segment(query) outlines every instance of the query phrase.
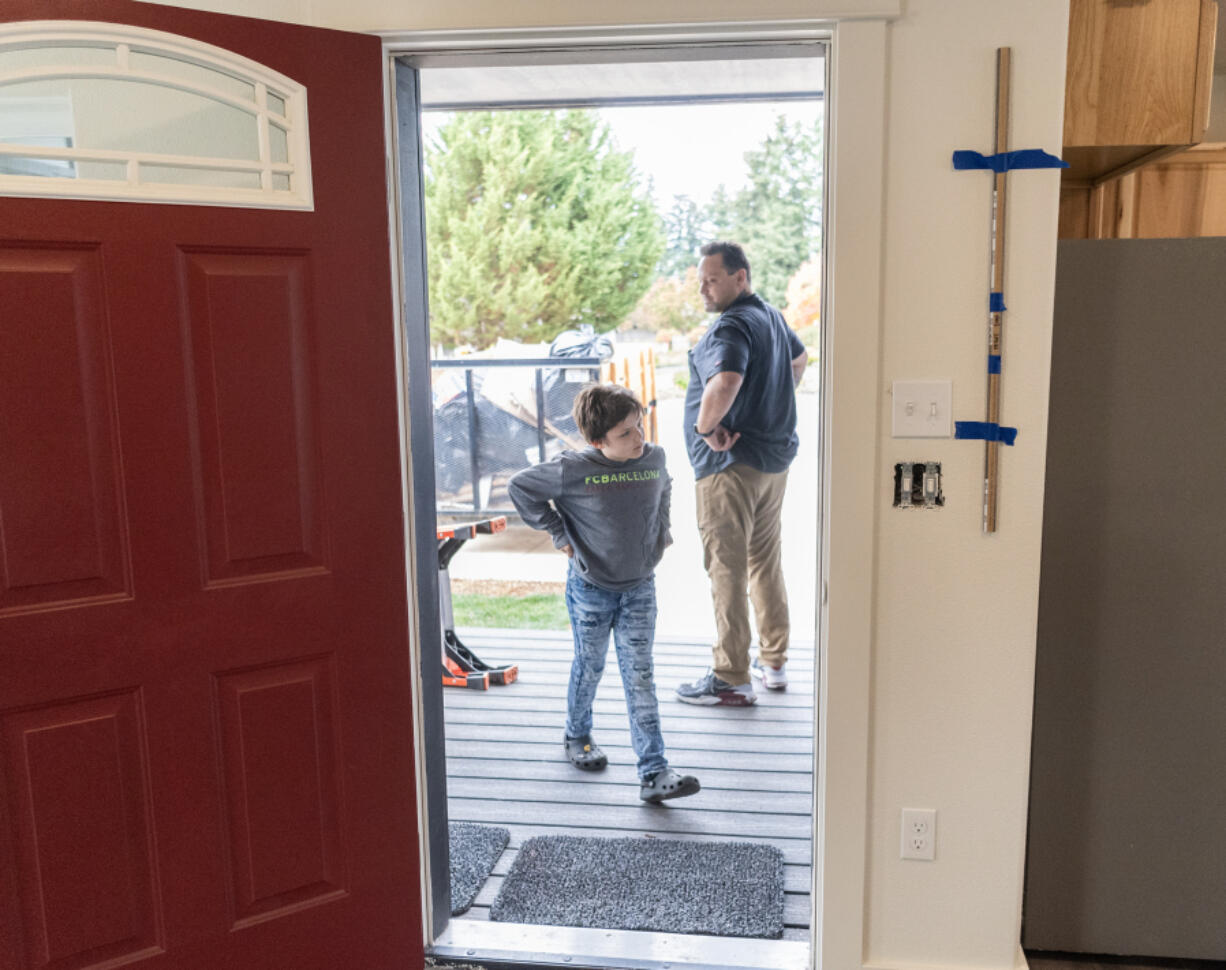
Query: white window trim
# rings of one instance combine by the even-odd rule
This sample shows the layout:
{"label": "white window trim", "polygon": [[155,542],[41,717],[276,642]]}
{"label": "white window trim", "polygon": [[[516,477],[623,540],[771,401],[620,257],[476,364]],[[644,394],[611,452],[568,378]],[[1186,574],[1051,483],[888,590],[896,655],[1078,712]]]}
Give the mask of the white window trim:
{"label": "white window trim", "polygon": [[[73,21],[28,21],[0,25],[0,50],[48,47],[111,47],[117,52],[114,66],[54,66],[0,75],[0,87],[26,81],[71,78],[112,78],[149,83],[195,94],[251,114],[256,119],[260,159],[245,160],[75,148],[36,148],[15,144],[0,144],[0,156],[22,156],[90,162],[115,162],[127,165],[127,181],[0,174],[0,196],[41,197],[306,210],[314,209],[306,88],[294,80],[233,52],[174,34],[117,24]],[[133,51],[166,57],[229,75],[252,86],[255,100],[249,102],[225,91],[156,72],[131,69],[128,58]],[[252,172],[260,175],[260,189],[144,182],[139,179],[142,164],[230,172]],[[278,163],[271,160],[270,124],[286,131],[287,161]],[[269,107],[269,94],[285,102],[284,115]],[[274,189],[276,175],[289,176],[290,189]]]}

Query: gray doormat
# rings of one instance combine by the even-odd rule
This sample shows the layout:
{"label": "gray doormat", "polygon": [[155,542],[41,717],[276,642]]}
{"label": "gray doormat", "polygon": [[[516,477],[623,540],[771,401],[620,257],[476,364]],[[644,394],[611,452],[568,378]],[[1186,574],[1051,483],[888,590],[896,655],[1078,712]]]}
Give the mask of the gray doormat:
{"label": "gray doormat", "polygon": [[750,844],[628,838],[608,839],[542,835],[524,843],[492,906],[490,920],[520,923],[744,937],[779,938],[783,935],[783,854],[773,847]]}
{"label": "gray doormat", "polygon": [[509,829],[462,822],[450,822],[449,827],[450,887],[451,916],[459,915],[469,909],[509,840]]}

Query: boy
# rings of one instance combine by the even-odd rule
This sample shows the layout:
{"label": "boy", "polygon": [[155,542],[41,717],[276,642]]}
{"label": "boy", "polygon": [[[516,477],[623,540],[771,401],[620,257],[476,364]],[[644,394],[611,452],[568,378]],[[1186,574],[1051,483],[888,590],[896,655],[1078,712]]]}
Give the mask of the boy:
{"label": "boy", "polygon": [[580,390],[571,412],[589,448],[580,452],[565,450],[552,460],[521,471],[508,484],[508,494],[526,525],[550,532],[555,546],[570,558],[565,595],[575,646],[568,691],[568,707],[564,744],[568,759],[580,770],[603,770],[608,760],[591,739],[592,703],[603,671],[612,630],[625,694],[640,783],[640,798],[651,803],[699,792],[699,780],[671,769],[665,757],[654,684],[652,655],[656,609],[654,570],[671,538],[669,530],[670,480],[666,472],[664,451],[644,440],[641,403],[630,390],[613,384],[591,384]]}

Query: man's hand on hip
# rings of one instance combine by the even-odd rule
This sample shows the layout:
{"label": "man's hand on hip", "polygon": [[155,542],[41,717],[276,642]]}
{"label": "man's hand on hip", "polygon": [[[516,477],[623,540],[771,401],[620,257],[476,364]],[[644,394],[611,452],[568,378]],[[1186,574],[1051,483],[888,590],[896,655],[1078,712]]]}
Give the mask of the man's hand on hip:
{"label": "man's hand on hip", "polygon": [[710,449],[717,452],[725,452],[732,448],[740,436],[740,432],[731,432],[721,424],[717,426],[713,432],[703,439]]}

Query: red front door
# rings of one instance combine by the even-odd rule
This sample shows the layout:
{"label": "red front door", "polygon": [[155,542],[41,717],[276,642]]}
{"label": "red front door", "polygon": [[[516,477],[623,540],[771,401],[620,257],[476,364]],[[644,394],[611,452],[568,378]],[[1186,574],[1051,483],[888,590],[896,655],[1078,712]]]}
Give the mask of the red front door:
{"label": "red front door", "polygon": [[298,212],[216,207],[0,198],[0,968],[56,968],[131,965],[215,970],[408,967],[422,964],[421,909],[413,771],[403,518],[384,156],[381,47],[376,38],[109,0],[7,0],[2,18],[108,20],[179,34],[239,53],[307,85],[315,210]]}

